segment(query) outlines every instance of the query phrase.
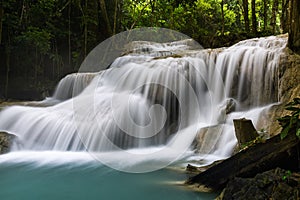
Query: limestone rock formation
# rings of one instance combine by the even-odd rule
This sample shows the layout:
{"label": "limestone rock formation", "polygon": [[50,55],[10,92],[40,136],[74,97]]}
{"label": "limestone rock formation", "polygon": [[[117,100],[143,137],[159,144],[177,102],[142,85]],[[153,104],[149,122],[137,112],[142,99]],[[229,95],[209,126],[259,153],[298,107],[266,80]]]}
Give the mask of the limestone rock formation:
{"label": "limestone rock formation", "polygon": [[14,135],[4,132],[0,132],[0,154],[2,154],[7,153],[10,149],[12,142],[15,137]]}
{"label": "limestone rock formation", "polygon": [[285,52],[285,53],[281,58],[280,64],[280,68],[281,72],[278,73],[282,74],[282,75],[279,81],[279,101],[282,102],[287,102],[291,101],[300,94],[300,55],[295,54],[289,50],[287,48]]}
{"label": "limestone rock formation", "polygon": [[287,48],[286,48],[284,52],[281,57],[280,62],[278,73],[278,102],[281,102],[281,104],[275,105],[270,109],[269,113],[266,114],[265,119],[261,119],[260,121],[265,124],[265,127],[271,135],[276,135],[281,132],[281,128],[277,120],[279,118],[289,113],[283,108],[287,103],[292,101],[294,98],[299,97],[300,93],[300,55],[297,55]]}

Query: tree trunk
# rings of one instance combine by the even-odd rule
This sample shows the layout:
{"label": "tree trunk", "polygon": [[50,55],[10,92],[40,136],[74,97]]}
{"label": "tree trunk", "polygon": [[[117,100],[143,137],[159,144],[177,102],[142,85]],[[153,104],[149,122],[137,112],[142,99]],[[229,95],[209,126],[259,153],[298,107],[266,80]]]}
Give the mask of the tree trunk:
{"label": "tree trunk", "polygon": [[[149,4],[153,2],[151,1],[148,2],[148,3],[144,5],[144,6],[141,10],[137,18],[135,19],[130,28],[130,30],[134,28],[136,23],[137,23],[138,19],[139,21],[141,17],[142,16],[144,11],[148,5],[151,5]],[[151,17],[150,21],[151,19],[151,24],[153,24],[153,20]],[[152,8],[152,5],[151,6]]]}
{"label": "tree trunk", "polygon": [[117,26],[118,32],[119,32],[123,30],[122,22],[124,21],[123,12],[122,13],[123,9],[123,5],[124,1],[120,0],[122,1],[119,1],[118,7],[119,5],[118,10],[119,14],[118,15],[118,21],[119,19],[118,28]]}
{"label": "tree trunk", "polygon": [[150,19],[151,23],[151,26],[158,26],[157,22],[158,22],[156,17],[157,17],[155,13],[156,7],[156,0],[150,0],[149,3],[150,3],[151,11],[151,15]]}
{"label": "tree trunk", "polygon": [[34,83],[37,84],[38,69],[39,68],[38,63],[39,63],[38,59],[39,61],[38,56],[38,50],[36,46],[35,51],[35,64],[34,79]]}
{"label": "tree trunk", "polygon": [[225,24],[224,9],[224,0],[221,1],[221,6],[222,20],[222,27],[221,34],[224,35]]}
{"label": "tree trunk", "polygon": [[300,53],[300,1],[298,0],[290,0],[291,4],[290,9],[290,24],[289,39],[288,44],[289,48],[293,50],[295,52]]}
{"label": "tree trunk", "polygon": [[113,32],[111,27],[109,19],[106,8],[105,0],[99,0],[101,11],[102,15],[104,19],[104,21],[106,25],[107,29],[107,34],[108,32],[109,36],[111,36]]}
{"label": "tree trunk", "polygon": [[[56,59],[57,69],[57,74],[56,79],[59,78],[60,78],[61,74],[60,76],[61,71],[61,67],[60,69],[61,64],[59,60],[60,59]],[[56,58],[59,56],[58,51],[57,41],[55,41],[55,52]]]}
{"label": "tree trunk", "polygon": [[288,26],[289,28],[288,22],[289,14],[288,10],[289,0],[282,0],[282,6],[281,21],[281,28],[283,33],[287,33],[288,31]]}
{"label": "tree trunk", "polygon": [[71,43],[71,12],[72,0],[69,1],[68,12],[68,63],[70,68],[71,68],[72,62],[72,57],[71,52],[72,54]]}
{"label": "tree trunk", "polygon": [[278,4],[279,4],[278,0],[275,0],[273,1],[272,12],[271,25],[273,34],[276,34],[276,23],[278,8]]}
{"label": "tree trunk", "polygon": [[3,4],[1,0],[0,3],[0,45],[2,41],[2,25],[4,13]]}
{"label": "tree trunk", "polygon": [[268,21],[267,23],[268,17],[268,0],[265,0],[263,1],[264,5],[263,3],[264,7],[263,13],[264,21],[264,31],[268,30],[267,29],[267,25]]}
{"label": "tree trunk", "polygon": [[256,1],[254,0],[251,1],[252,18],[252,31],[255,36],[257,33],[257,26],[256,11]]}
{"label": "tree trunk", "polygon": [[118,11],[118,0],[115,0],[114,16],[114,18],[113,31],[113,35],[115,35],[117,30],[116,31],[117,27],[117,23]]}
{"label": "tree trunk", "polygon": [[[6,58],[6,75],[5,90],[5,97],[8,98],[8,92],[9,80],[10,64],[10,37],[8,33],[8,39],[5,50]],[[8,32],[9,34],[9,30],[7,30]]]}
{"label": "tree trunk", "polygon": [[248,34],[250,30],[249,19],[249,15],[248,4],[248,0],[243,0],[243,7],[242,5],[243,9],[243,13],[245,25],[245,29]]}

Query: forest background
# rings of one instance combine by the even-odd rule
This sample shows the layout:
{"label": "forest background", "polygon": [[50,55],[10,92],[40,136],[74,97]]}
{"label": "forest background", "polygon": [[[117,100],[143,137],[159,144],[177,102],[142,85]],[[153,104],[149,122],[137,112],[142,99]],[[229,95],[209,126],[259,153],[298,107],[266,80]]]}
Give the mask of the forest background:
{"label": "forest background", "polygon": [[77,72],[83,60],[89,52],[102,41],[120,32],[140,27],[160,27],[172,29],[183,33],[194,39],[205,48],[212,48],[229,46],[241,40],[248,38],[280,34],[289,32],[292,25],[291,14],[298,0],[0,0],[0,98],[5,99],[36,100],[51,95],[58,81],[67,74]]}

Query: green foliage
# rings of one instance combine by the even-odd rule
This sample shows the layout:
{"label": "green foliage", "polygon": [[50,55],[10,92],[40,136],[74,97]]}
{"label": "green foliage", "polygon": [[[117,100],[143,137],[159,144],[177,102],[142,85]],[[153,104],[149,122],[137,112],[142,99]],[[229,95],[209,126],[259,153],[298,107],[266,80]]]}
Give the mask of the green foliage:
{"label": "green foliage", "polygon": [[[186,34],[197,40],[205,36],[213,37],[221,34],[222,21],[221,10],[221,0],[203,0],[185,1],[167,0],[169,1],[161,0],[152,1],[146,0],[139,1],[131,0],[124,0],[122,25],[126,30],[132,28],[148,26],[149,27],[161,27],[173,29]],[[234,6],[228,2],[224,6],[224,19],[225,33],[228,34],[236,32],[241,28],[236,26],[236,21],[237,15],[233,8],[236,8],[237,4]]]}
{"label": "green foliage", "polygon": [[291,176],[292,174],[290,170],[288,170],[284,173],[286,174],[282,177],[283,182],[284,181],[288,180]]}
{"label": "green foliage", "polygon": [[18,37],[17,38],[20,42],[24,42],[26,43],[25,45],[31,46],[36,48],[36,50],[43,54],[47,54],[51,48],[50,46],[51,38],[53,37],[51,33],[47,32],[46,30],[35,27],[27,27],[29,28]]}
{"label": "green foliage", "polygon": [[[37,0],[33,1],[1,0],[4,13],[2,20],[2,38],[0,48],[0,66],[6,66],[2,74],[8,71],[10,77],[19,76],[31,78],[38,77],[43,81],[47,78],[57,80],[67,73],[76,71],[87,53],[98,44],[112,35],[108,29],[109,24],[115,34],[127,30],[140,27],[162,27],[179,31],[193,38],[205,47],[218,47],[231,45],[239,40],[247,38],[251,35],[245,32],[242,4],[242,0],[124,0],[105,0],[109,23],[104,20],[103,13],[99,0]],[[256,0],[256,11],[259,34],[250,36],[255,37],[274,33],[270,24],[272,13],[273,0],[268,0],[266,29],[264,29],[264,0]],[[280,3],[276,21],[276,33],[280,32],[282,25],[283,14],[286,9]],[[4,78],[0,77],[0,86],[4,84]],[[251,10],[249,5],[249,18],[251,22]],[[295,132],[300,136],[300,131]]]}
{"label": "green foliage", "polygon": [[291,112],[291,115],[287,115],[278,119],[279,123],[280,124],[282,128],[281,134],[281,139],[283,139],[289,134],[296,134],[300,140],[300,99],[300,98],[294,98],[292,102],[288,103],[285,107],[285,109]]}

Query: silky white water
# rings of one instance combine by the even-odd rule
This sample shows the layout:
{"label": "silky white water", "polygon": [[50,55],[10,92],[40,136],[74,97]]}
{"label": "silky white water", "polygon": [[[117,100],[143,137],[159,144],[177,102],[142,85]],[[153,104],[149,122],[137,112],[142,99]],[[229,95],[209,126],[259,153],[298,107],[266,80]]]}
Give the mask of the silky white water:
{"label": "silky white water", "polygon": [[[250,118],[256,126],[261,118],[278,99],[277,94],[279,60],[282,50],[286,44],[286,37],[268,37],[243,41],[231,47],[213,50],[194,49],[192,40],[186,40],[163,44],[139,41],[129,43],[125,52],[112,63],[108,69],[97,72],[70,74],[61,80],[53,96],[40,103],[49,107],[29,107],[15,106],[9,107],[0,112],[0,130],[15,134],[17,138],[14,143],[11,153],[0,156],[0,173],[3,178],[0,182],[0,188],[4,188],[0,194],[4,199],[20,199],[44,198],[50,192],[44,188],[50,187],[55,190],[64,189],[57,197],[63,198],[81,199],[85,196],[118,199],[132,199],[139,198],[152,199],[150,193],[157,194],[154,198],[169,199],[169,194],[157,192],[158,190],[143,192],[135,192],[129,188],[126,180],[132,178],[117,171],[136,173],[150,172],[154,173],[141,179],[153,177],[158,182],[163,174],[169,174],[162,168],[172,165],[183,167],[188,163],[204,165],[231,155],[236,142],[232,120],[239,118]],[[110,191],[116,181],[124,181],[118,187],[127,189],[114,197]],[[12,188],[14,181],[26,180],[32,187],[26,189],[25,183]],[[134,187],[148,187],[137,177]],[[194,194],[181,191],[186,199],[195,199]],[[103,180],[109,182],[100,189],[94,185],[101,185]],[[183,198],[172,190],[175,199]],[[35,195],[27,192],[28,191],[39,190]],[[73,178],[78,178],[84,186],[76,182]],[[70,187],[62,184],[66,180]],[[10,169],[15,169],[17,173],[12,173]],[[44,185],[38,183],[45,179]],[[175,180],[184,180],[185,176]],[[90,188],[92,193],[86,193]],[[171,190],[166,186],[165,191]],[[131,191],[131,195],[125,192]]]}
{"label": "silky white water", "polygon": [[[161,45],[154,43],[135,43],[133,53],[117,58],[110,68],[99,73],[88,73],[67,75],[59,84],[52,98],[61,102],[48,108],[22,107],[12,107],[0,112],[0,129],[18,135],[18,144],[14,146],[16,150],[61,150],[80,151],[86,148],[90,151],[109,151],[118,149],[139,148],[168,144],[170,138],[178,132],[184,132],[187,127],[195,126],[186,136],[194,137],[200,128],[225,123],[226,119],[230,119],[230,113],[226,113],[226,102],[231,101],[236,111],[245,111],[245,113],[254,108],[261,107],[277,101],[277,79],[278,61],[281,49],[285,46],[286,38],[271,37],[245,41],[226,49],[192,51],[182,47],[188,43],[181,42],[176,45]],[[171,49],[179,55],[164,57],[166,52]],[[147,51],[136,49],[136,45],[145,46]],[[259,111],[250,117],[255,121],[259,116]],[[221,134],[216,140],[222,140],[228,134]],[[219,146],[217,150],[227,146]],[[230,151],[223,153],[228,156]],[[234,141],[234,135],[231,130],[232,137]],[[245,114],[241,113],[241,117]]]}

